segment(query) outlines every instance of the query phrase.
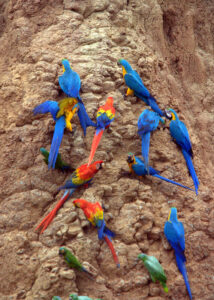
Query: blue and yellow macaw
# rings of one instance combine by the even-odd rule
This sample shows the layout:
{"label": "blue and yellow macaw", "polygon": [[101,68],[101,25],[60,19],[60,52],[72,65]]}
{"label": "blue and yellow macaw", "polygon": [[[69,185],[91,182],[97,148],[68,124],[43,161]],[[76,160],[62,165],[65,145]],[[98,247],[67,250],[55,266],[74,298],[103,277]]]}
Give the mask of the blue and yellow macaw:
{"label": "blue and yellow macaw", "polygon": [[63,69],[63,73],[59,78],[59,84],[61,88],[65,94],[72,98],[76,98],[78,102],[78,116],[85,135],[86,135],[86,131],[87,127],[91,126],[96,127],[96,125],[90,118],[87,113],[84,105],[81,98],[80,97],[79,92],[81,87],[81,83],[80,76],[76,72],[71,69],[69,61],[67,59],[63,59],[62,61]]}
{"label": "blue and yellow macaw", "polygon": [[194,183],[196,194],[197,196],[198,194],[199,180],[198,180],[194,167],[192,160],[193,156],[193,152],[191,142],[189,136],[188,131],[184,123],[181,121],[179,119],[176,112],[172,109],[166,109],[165,112],[166,117],[170,120],[170,133],[173,138],[178,145],[180,146],[184,157],[186,161],[187,166]]}
{"label": "blue and yellow macaw", "polygon": [[164,124],[165,122],[160,116],[158,113],[145,109],[141,114],[139,117],[138,122],[138,133],[140,136],[142,140],[142,155],[144,159],[146,169],[149,174],[149,154],[150,138],[151,132],[156,130],[159,124],[159,120],[160,121]]}
{"label": "blue and yellow macaw", "polygon": [[152,109],[159,114],[159,115],[164,116],[164,112],[160,109],[154,97],[152,97],[148,90],[144,85],[138,73],[134,70],[132,68],[129,63],[125,60],[121,58],[118,62],[119,65],[122,65],[123,75],[124,80],[128,88],[126,95],[128,96],[129,95],[133,96],[134,95],[144,101],[147,105],[151,106]]}
{"label": "blue and yellow macaw", "polygon": [[75,98],[81,99],[79,93],[81,86],[81,82],[79,74],[71,69],[69,61],[67,59],[63,59],[62,62],[63,70],[63,74],[60,76],[59,77],[58,82],[59,80],[59,84],[64,93],[70,97]]}
{"label": "blue and yellow macaw", "polygon": [[[73,116],[78,108],[77,104],[77,100],[74,98],[67,98],[62,100],[58,103],[55,101],[48,100],[41,104],[35,107],[33,111],[34,115],[47,113],[51,113],[53,118],[56,123],[55,124],[55,128],[48,159],[48,168],[55,168],[55,164],[57,159],[58,154],[60,145],[63,137],[65,127],[66,127],[71,131],[72,131],[72,127],[70,122]],[[65,102],[67,103],[67,107],[62,114],[60,110],[60,105],[64,106],[63,105],[64,101]]]}
{"label": "blue and yellow macaw", "polygon": [[168,241],[174,250],[176,258],[177,265],[179,270],[183,276],[189,295],[190,299],[192,299],[192,296],[190,286],[187,275],[186,267],[185,266],[186,258],[184,253],[185,249],[185,233],[183,223],[178,221],[177,216],[177,209],[174,207],[172,207],[170,212],[169,215],[168,220],[165,224],[164,229],[164,233]]}
{"label": "blue and yellow macaw", "polygon": [[97,112],[97,124],[95,134],[93,139],[90,153],[89,158],[88,165],[90,165],[93,160],[94,155],[98,146],[102,136],[105,129],[106,128],[108,128],[115,117],[115,109],[113,105],[113,101],[114,101],[112,97],[108,97],[106,101],[105,105],[100,106]]}
{"label": "blue and yellow macaw", "polygon": [[115,237],[115,233],[113,232],[106,226],[104,218],[104,214],[103,210],[101,206],[98,202],[94,203],[92,203],[83,199],[77,199],[73,201],[74,205],[82,209],[85,215],[88,220],[93,226],[97,228],[98,236],[98,237],[101,241],[103,238],[106,242],[112,253],[113,258],[118,268],[120,267],[119,260],[112,243],[111,238]]}
{"label": "blue and yellow macaw", "polygon": [[143,161],[139,158],[134,155],[135,154],[129,153],[128,156],[127,161],[130,171],[130,173],[136,175],[140,178],[144,177],[142,176],[150,175],[165,181],[181,187],[186,189],[193,190],[181,184],[166,178],[158,174],[160,173],[160,172],[149,166],[149,174],[148,172]]}

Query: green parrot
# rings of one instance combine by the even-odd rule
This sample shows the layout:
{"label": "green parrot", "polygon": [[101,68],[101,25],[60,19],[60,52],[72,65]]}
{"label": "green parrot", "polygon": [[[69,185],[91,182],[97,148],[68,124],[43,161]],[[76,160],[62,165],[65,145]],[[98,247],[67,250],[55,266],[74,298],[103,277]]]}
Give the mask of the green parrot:
{"label": "green parrot", "polygon": [[[55,167],[55,168],[59,170],[66,171],[70,171],[75,170],[71,168],[71,166],[62,160],[61,155],[59,152],[56,160]],[[44,162],[48,165],[49,152],[44,148],[40,148],[41,155],[42,154],[44,157]]]}
{"label": "green parrot", "polygon": [[143,253],[138,255],[138,259],[141,259],[143,262],[145,267],[146,267],[150,274],[151,278],[153,282],[159,281],[163,287],[165,292],[167,293],[168,291],[166,284],[167,279],[163,269],[161,265],[157,259],[153,256],[149,256]]}
{"label": "green parrot", "polygon": [[[79,296],[76,294],[70,294],[69,296],[69,300],[93,300],[93,299],[86,296]],[[103,300],[101,299],[94,299],[97,300]]]}
{"label": "green parrot", "polygon": [[70,250],[69,250],[65,247],[60,247],[59,251],[59,255],[60,255],[64,256],[64,259],[66,263],[67,263],[70,268],[77,269],[77,270],[85,272],[90,279],[93,279],[92,274],[84,268],[80,262],[78,260],[71,252]]}
{"label": "green parrot", "polygon": [[61,300],[61,297],[57,296],[53,296],[52,300]]}

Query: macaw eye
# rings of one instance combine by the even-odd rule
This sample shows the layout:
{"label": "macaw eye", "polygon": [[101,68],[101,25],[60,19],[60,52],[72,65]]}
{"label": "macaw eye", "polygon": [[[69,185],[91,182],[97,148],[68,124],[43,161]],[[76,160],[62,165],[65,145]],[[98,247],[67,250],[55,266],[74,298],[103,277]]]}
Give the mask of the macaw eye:
{"label": "macaw eye", "polygon": [[105,163],[99,163],[97,164],[96,165],[96,169],[99,170],[103,168],[104,164]]}

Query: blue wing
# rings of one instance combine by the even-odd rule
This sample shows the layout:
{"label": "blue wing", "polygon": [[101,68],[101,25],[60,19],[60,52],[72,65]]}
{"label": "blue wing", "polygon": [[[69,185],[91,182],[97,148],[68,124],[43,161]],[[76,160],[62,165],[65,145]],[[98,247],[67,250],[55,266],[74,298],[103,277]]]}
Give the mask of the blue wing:
{"label": "blue wing", "polygon": [[104,234],[105,234],[110,238],[114,238],[115,237],[115,233],[111,231],[108,227],[105,226],[104,228],[104,232],[103,230]]}
{"label": "blue wing", "polygon": [[188,131],[185,125],[182,121],[178,120],[174,120],[170,122],[170,132],[172,136],[176,141],[176,143],[182,147],[182,149],[186,150],[186,152],[190,154],[191,158],[193,156],[191,142],[189,136]]}
{"label": "blue wing", "polygon": [[65,126],[66,125],[65,118],[66,117],[62,116],[60,118],[56,120],[55,128],[54,133],[52,140],[50,151],[48,159],[48,168],[55,168],[55,164],[57,159],[58,154],[60,145],[61,143],[64,132]]}
{"label": "blue wing", "polygon": [[[140,159],[141,158],[135,156],[135,159],[137,164],[133,166],[136,166],[136,168],[138,164],[138,168],[142,171],[141,172],[146,174],[142,174],[142,176],[144,175],[148,175],[145,167],[144,161]],[[149,174],[152,175],[158,174],[161,172],[149,166]]]}
{"label": "blue wing", "polygon": [[156,130],[158,126],[160,118],[156,113],[147,109],[145,109],[140,115],[138,121],[138,134],[142,135],[142,134]]}
{"label": "blue wing", "polygon": [[49,112],[51,113],[54,120],[56,120],[56,116],[59,110],[58,102],[49,100],[35,107],[33,111],[34,115],[39,114],[49,113]]}
{"label": "blue wing", "polygon": [[132,74],[142,85],[143,83],[143,82],[141,78],[135,69],[134,71],[133,69]]}
{"label": "blue wing", "polygon": [[157,103],[155,98],[151,96],[150,96],[147,101],[148,101],[148,103],[153,110],[161,116],[162,116],[166,115],[164,113],[159,107]]}
{"label": "blue wing", "polygon": [[80,122],[82,129],[83,127],[84,135],[86,135],[86,131],[87,127],[91,126],[96,127],[96,124],[91,120],[86,111],[84,104],[82,102],[78,102],[79,106],[78,115]]}
{"label": "blue wing", "polygon": [[125,74],[124,79],[127,86],[135,92],[144,97],[149,97],[150,95],[150,94],[146,87],[143,85],[142,80],[140,82],[137,77],[135,73],[133,74],[127,74],[129,73]]}
{"label": "blue wing", "polygon": [[78,98],[81,85],[81,81],[79,75],[75,72],[71,70],[68,72],[65,71],[63,75],[59,76],[59,80],[58,78],[59,84],[64,93],[68,95],[70,97]]}
{"label": "blue wing", "polygon": [[111,124],[111,123],[114,119],[115,118],[111,119],[109,118],[106,113],[103,113],[97,117],[97,127],[101,129],[105,129],[105,127]]}
{"label": "blue wing", "polygon": [[167,239],[174,249],[178,251],[179,252],[184,252],[185,248],[185,233],[183,225],[181,222],[175,222],[167,221],[165,224],[164,229],[164,233]]}
{"label": "blue wing", "polygon": [[186,258],[184,254],[185,246],[184,228],[182,223],[180,222],[175,222],[167,221],[165,224],[164,229],[164,233],[167,239],[173,248],[175,252],[176,262],[179,270],[183,276],[186,285],[190,298],[192,300],[192,296],[190,286],[187,275],[186,267],[185,266]]}
{"label": "blue wing", "polygon": [[105,223],[104,219],[103,219],[99,227],[97,227],[98,235],[98,237],[100,240],[103,239],[104,227],[105,229]]}
{"label": "blue wing", "polygon": [[146,170],[144,162],[142,161],[137,157],[135,157],[136,163],[134,164],[132,164],[132,168],[135,174],[139,176],[142,176],[147,175],[147,170]]}

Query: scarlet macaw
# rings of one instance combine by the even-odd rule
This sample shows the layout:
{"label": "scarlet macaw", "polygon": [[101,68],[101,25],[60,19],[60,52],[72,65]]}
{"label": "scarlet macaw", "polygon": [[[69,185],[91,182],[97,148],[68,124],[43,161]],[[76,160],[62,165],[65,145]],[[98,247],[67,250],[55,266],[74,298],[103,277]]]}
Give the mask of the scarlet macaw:
{"label": "scarlet macaw", "polygon": [[106,102],[105,105],[99,107],[97,114],[97,126],[94,137],[92,142],[91,151],[89,157],[88,165],[90,165],[93,160],[94,155],[98,146],[102,136],[105,129],[109,127],[111,123],[114,119],[115,115],[115,109],[113,106],[113,99],[112,97],[108,97]]}
{"label": "scarlet macaw", "polygon": [[103,210],[101,206],[98,202],[94,203],[89,202],[83,199],[77,199],[73,201],[74,205],[82,209],[86,217],[92,225],[96,227],[98,232],[98,237],[100,240],[104,239],[109,247],[112,253],[114,260],[117,265],[117,267],[120,267],[119,261],[111,240],[115,235],[109,228],[105,225],[104,214]]}
{"label": "scarlet macaw", "polygon": [[75,170],[70,177],[66,182],[64,186],[63,186],[58,189],[64,189],[66,190],[61,198],[55,207],[42,221],[36,228],[35,230],[42,228],[41,232],[39,233],[43,233],[46,228],[47,228],[54,218],[57,212],[64,203],[67,199],[68,200],[73,193],[76,189],[82,186],[86,186],[87,187],[88,185],[92,180],[94,176],[102,167],[103,160],[99,161],[97,161],[92,164],[88,167],[87,164],[82,165]]}

